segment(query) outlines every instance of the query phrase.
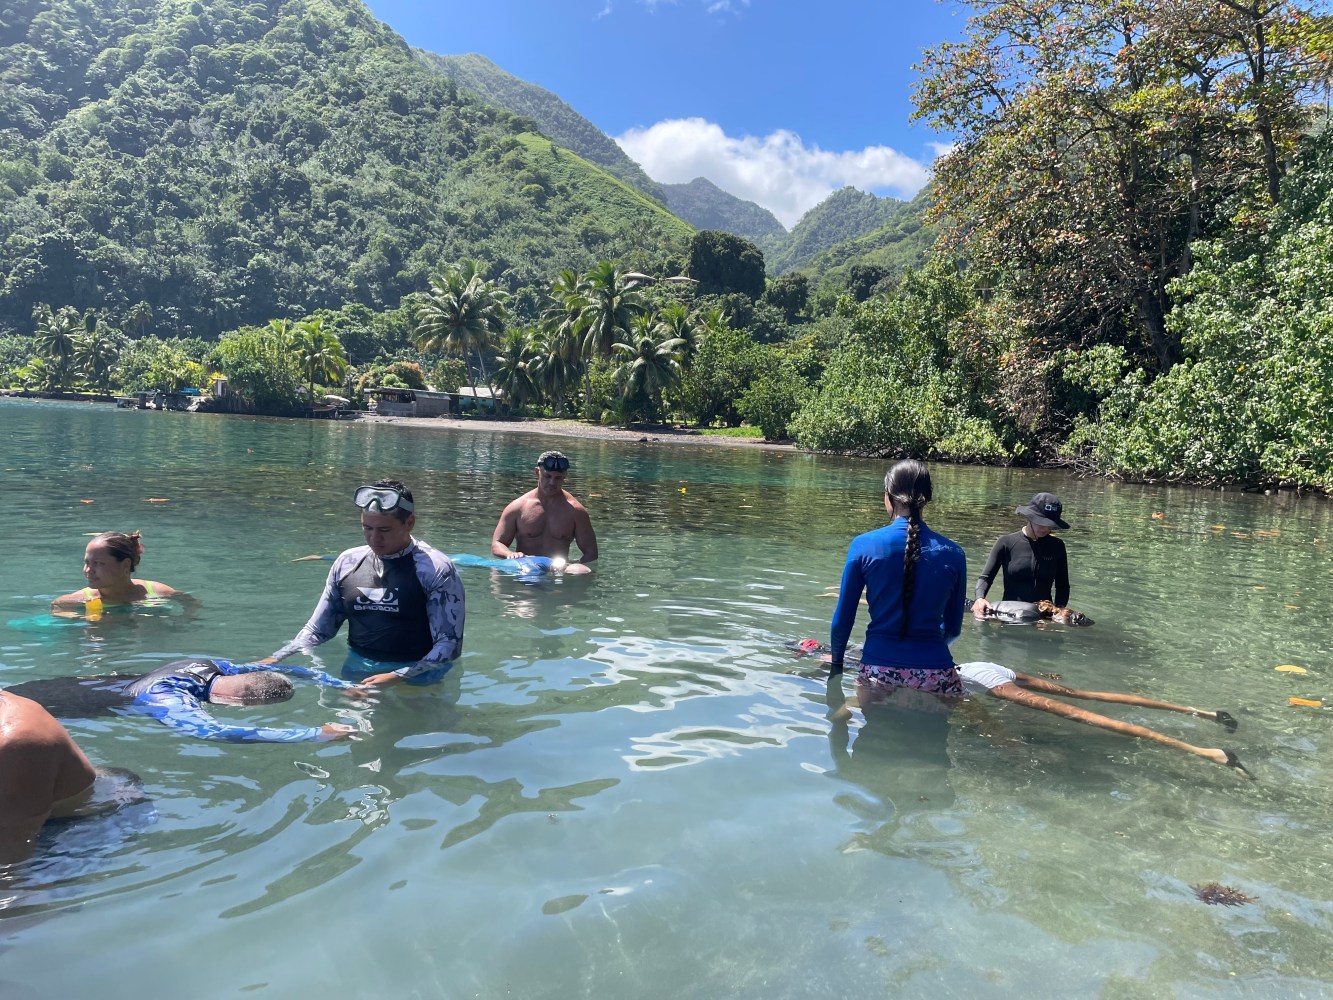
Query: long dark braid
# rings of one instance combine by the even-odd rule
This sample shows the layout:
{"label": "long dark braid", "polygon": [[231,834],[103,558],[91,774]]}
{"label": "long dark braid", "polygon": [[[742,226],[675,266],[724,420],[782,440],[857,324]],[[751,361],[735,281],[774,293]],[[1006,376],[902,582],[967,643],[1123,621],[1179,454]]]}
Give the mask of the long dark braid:
{"label": "long dark braid", "polygon": [[921,550],[920,533],[922,525],[921,509],[932,497],[932,484],[927,466],[922,462],[910,459],[897,462],[885,476],[885,492],[896,508],[906,508],[908,527],[904,557],[900,638],[905,638],[908,633],[910,610],[914,594],[916,570]]}

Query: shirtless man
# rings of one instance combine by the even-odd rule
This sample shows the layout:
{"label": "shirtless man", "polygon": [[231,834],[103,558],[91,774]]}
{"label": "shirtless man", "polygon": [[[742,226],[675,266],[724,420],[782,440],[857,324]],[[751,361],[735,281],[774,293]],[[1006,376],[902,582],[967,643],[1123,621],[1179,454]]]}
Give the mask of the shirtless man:
{"label": "shirtless man", "polygon": [[[545,556],[554,559],[560,571],[569,574],[589,573],[598,555],[597,543],[588,512],[563,486],[569,466],[569,459],[559,451],[548,451],[541,454],[534,469],[538,486],[505,506],[493,534],[491,552],[494,557],[512,559],[528,556]],[[569,561],[570,542],[576,543],[580,551],[580,560]]]}
{"label": "shirtless man", "polygon": [[75,815],[91,798],[97,772],[60,723],[36,702],[0,690],[0,864],[21,860],[30,853],[33,839],[47,819]]}

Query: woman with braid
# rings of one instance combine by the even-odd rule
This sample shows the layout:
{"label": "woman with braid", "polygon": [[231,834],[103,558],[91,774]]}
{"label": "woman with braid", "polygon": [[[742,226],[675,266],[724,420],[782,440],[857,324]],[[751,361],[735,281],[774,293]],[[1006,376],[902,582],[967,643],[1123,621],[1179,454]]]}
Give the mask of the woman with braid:
{"label": "woman with braid", "polygon": [[850,545],[831,629],[831,673],[842,673],[846,649],[863,589],[871,614],[857,679],[857,696],[861,707],[887,698],[894,689],[907,688],[946,698],[959,698],[965,693],[948,648],[961,631],[967,578],[964,552],[958,544],[926,527],[921,510],[932,497],[931,479],[926,464],[913,460],[896,462],[885,477],[885,507],[893,519],[889,525],[856,537]]}

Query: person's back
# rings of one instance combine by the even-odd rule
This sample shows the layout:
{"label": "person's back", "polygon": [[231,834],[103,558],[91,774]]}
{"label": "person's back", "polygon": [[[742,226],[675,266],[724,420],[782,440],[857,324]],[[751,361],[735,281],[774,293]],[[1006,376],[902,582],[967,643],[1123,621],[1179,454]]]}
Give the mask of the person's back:
{"label": "person's back", "polygon": [[93,766],[56,719],[38,703],[5,691],[0,691],[0,863],[21,859],[30,851],[31,840],[48,818],[69,814],[90,795],[96,776]]}
{"label": "person's back", "polygon": [[904,555],[907,543],[908,520],[900,516],[887,526],[857,537],[850,547],[848,560],[859,560],[871,620],[867,628],[864,657],[869,662],[921,666],[946,666],[952,663],[947,647],[946,621],[960,585],[966,582],[965,556],[960,546],[922,524],[919,532],[920,548],[906,631],[903,630],[903,609]]}

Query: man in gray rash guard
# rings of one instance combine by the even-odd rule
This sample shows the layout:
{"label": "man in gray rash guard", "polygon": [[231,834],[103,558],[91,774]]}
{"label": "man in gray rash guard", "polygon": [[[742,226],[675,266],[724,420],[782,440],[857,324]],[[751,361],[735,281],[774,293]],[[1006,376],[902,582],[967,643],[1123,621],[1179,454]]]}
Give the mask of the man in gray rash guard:
{"label": "man in gray rash guard", "polygon": [[361,510],[361,523],[366,545],[346,550],[335,559],[313,616],[292,641],[259,663],[274,663],[299,650],[314,648],[334,637],[345,620],[348,624],[348,642],[353,654],[343,668],[343,677],[367,686],[386,686],[405,681],[416,686],[441,680],[461,651],[465,614],[464,590],[451,559],[411,535],[415,520],[413,495],[402,483],[386,479],[356,490],[353,500]]}

